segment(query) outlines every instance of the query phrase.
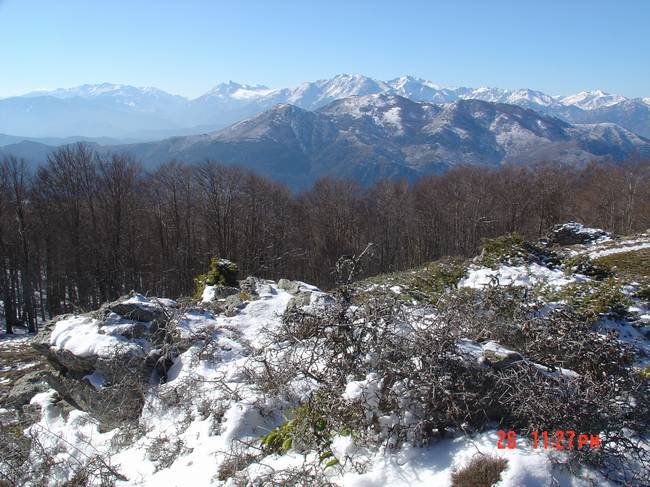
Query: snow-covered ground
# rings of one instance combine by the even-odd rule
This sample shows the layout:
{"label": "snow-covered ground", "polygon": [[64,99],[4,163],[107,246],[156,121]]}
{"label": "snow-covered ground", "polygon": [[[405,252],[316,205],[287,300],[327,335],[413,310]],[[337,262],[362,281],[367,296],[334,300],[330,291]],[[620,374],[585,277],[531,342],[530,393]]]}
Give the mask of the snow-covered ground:
{"label": "snow-covered ground", "polygon": [[[189,334],[212,333],[214,353],[203,356],[202,345],[196,344],[177,357],[168,375],[168,382],[150,390],[140,420],[140,428],[146,433],[130,445],[115,448],[120,430],[101,432],[98,423],[87,413],[75,410],[65,418],[55,404],[56,394],[52,391],[38,394],[31,401],[42,408],[42,418],[27,433],[38,435],[44,445],[57,452],[56,459],[66,461],[55,466],[50,485],[61,485],[71,474],[70,466],[99,454],[128,480],[119,481],[118,485],[141,486],[189,486],[238,485],[231,481],[219,480],[217,474],[220,464],[229,458],[232,450],[250,444],[259,444],[259,437],[282,422],[286,404],[274,402],[257,392],[248,381],[244,370],[251,365],[249,358],[263,343],[263,330],[280,326],[280,317],[293,295],[273,283],[266,282],[258,287],[259,299],[247,303],[238,316],[228,317],[195,311],[189,312],[179,320],[179,328]],[[372,451],[355,446],[350,436],[340,436],[333,439],[332,450],[341,463],[327,469],[327,475],[335,485],[354,487],[405,486],[449,486],[452,472],[465,465],[478,453],[492,454],[508,459],[508,466],[502,477],[499,487],[567,486],[610,485],[594,472],[585,469],[583,480],[554,469],[548,453],[540,449],[534,450],[527,439],[521,439],[514,450],[498,450],[496,428],[479,434],[443,439],[427,447],[414,448],[408,445],[397,451],[382,448]],[[51,344],[82,355],[92,352],[105,353],[116,338],[98,333],[97,323],[83,318],[68,318],[58,323],[52,333]],[[302,454],[291,451],[283,455],[271,455],[247,468],[248,479],[254,479],[275,470],[298,467],[317,458],[317,452]],[[542,272],[534,280],[547,279],[555,283],[560,277],[551,272]],[[351,399],[364,387],[351,382],[346,390]],[[364,472],[357,472],[353,465],[363,458],[369,463]],[[471,271],[466,281],[478,284],[477,271]],[[305,395],[315,386],[307,383],[302,386]],[[512,282],[531,283],[529,279],[512,278]],[[172,452],[169,461],[162,461],[165,452]],[[536,267],[524,274],[536,273]],[[237,393],[225,394],[226,389]],[[226,387],[213,387],[218,383]]]}

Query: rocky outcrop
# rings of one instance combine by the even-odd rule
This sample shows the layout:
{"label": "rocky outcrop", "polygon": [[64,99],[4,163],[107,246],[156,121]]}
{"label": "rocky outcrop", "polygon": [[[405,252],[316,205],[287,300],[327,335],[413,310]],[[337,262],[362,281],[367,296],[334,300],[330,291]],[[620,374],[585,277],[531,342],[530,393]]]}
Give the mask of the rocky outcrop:
{"label": "rocky outcrop", "polygon": [[586,244],[594,242],[599,242],[611,239],[612,235],[602,229],[590,228],[576,222],[569,222],[563,224],[555,225],[547,235],[545,240],[550,244],[563,246],[581,244]]}
{"label": "rocky outcrop", "polygon": [[56,317],[40,329],[32,344],[35,349],[45,356],[56,372],[41,377],[68,402],[79,409],[90,412],[107,426],[139,416],[143,401],[144,390],[152,376],[163,377],[170,364],[168,343],[169,339],[167,326],[176,305],[173,301],[152,299],[133,293],[104,305],[97,311],[81,315],[64,315]]}

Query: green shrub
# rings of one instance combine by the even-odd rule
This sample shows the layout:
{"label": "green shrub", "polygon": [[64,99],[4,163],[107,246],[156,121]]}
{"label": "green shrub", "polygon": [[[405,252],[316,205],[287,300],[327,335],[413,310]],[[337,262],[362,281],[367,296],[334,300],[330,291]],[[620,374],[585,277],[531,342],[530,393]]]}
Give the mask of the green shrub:
{"label": "green shrub", "polygon": [[217,285],[237,287],[238,269],[236,264],[226,259],[220,259],[213,257],[210,262],[209,269],[207,273],[199,275],[195,280],[195,289],[194,298],[200,299],[206,286],[213,286]]}
{"label": "green shrub", "polygon": [[[414,300],[418,302],[434,302],[444,293],[457,287],[458,283],[466,273],[467,267],[467,261],[461,258],[445,257],[437,261],[428,263],[414,269],[375,276],[356,283],[357,291],[355,298],[356,304],[363,304],[374,297],[383,293],[388,293],[394,299],[410,304]],[[387,289],[391,286],[399,286],[403,288],[400,294],[392,293]],[[380,286],[377,288],[366,291],[367,286]]]}
{"label": "green shrub", "polygon": [[642,282],[647,281],[650,274],[650,248],[633,251],[621,252],[608,255],[595,259],[596,263],[607,266],[613,270],[617,276],[630,280],[634,280]]}
{"label": "green shrub", "polygon": [[650,303],[650,285],[642,285],[636,292],[634,295],[637,298],[645,301],[649,303]]}
{"label": "green shrub", "polygon": [[262,447],[265,452],[271,454],[283,454],[292,448],[298,451],[306,451],[310,449],[316,449],[319,453],[321,462],[326,467],[332,466],[338,463],[338,459],[334,456],[330,448],[333,434],[329,423],[321,412],[310,403],[305,403],[294,410],[292,418],[260,438]]}
{"label": "green shrub", "polygon": [[416,287],[422,292],[429,294],[433,293],[435,295],[441,294],[448,290],[456,288],[466,271],[466,267],[465,263],[462,259],[454,258],[445,258],[428,265],[423,272],[416,277]]}

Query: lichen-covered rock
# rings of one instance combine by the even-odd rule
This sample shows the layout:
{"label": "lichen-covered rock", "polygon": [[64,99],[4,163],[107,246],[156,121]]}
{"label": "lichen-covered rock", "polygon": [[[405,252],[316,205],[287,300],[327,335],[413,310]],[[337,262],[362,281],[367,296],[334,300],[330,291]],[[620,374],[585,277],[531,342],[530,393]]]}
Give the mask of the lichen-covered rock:
{"label": "lichen-covered rock", "polygon": [[494,342],[488,342],[482,345],[483,355],[486,360],[487,364],[496,369],[502,369],[510,366],[517,362],[524,360],[523,356],[519,353],[505,348]]}
{"label": "lichen-covered rock", "polygon": [[298,293],[293,296],[287,305],[285,313],[290,313],[295,311],[306,307],[310,305],[312,297],[312,292],[307,291],[303,291]]}
{"label": "lichen-covered rock", "polygon": [[159,300],[155,298],[151,299],[136,293],[132,292],[129,295],[122,297],[115,301],[104,305],[100,308],[99,313],[105,315],[110,311],[124,318],[142,322],[150,322],[161,318],[164,314],[164,308],[174,306],[173,302],[169,300]]}
{"label": "lichen-covered rock", "polygon": [[240,290],[250,297],[250,299],[256,299],[258,296],[258,290],[257,292],[258,287],[262,281],[261,279],[251,276],[249,276],[245,279],[240,281],[239,284]]}
{"label": "lichen-covered rock", "polygon": [[277,284],[279,288],[284,290],[292,294],[296,295],[303,290],[307,290],[313,288],[313,286],[310,286],[304,283],[299,281],[295,281],[284,279],[280,279]]}

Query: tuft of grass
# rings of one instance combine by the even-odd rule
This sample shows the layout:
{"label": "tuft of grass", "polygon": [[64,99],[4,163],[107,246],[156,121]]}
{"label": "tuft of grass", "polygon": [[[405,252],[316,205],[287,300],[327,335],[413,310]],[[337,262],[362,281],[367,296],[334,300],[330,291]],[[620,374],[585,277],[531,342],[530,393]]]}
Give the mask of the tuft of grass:
{"label": "tuft of grass", "polygon": [[513,233],[490,239],[483,239],[482,251],[479,257],[481,264],[491,267],[495,267],[500,263],[513,258],[524,257],[528,254],[523,248],[524,243],[524,239],[519,233]]}
{"label": "tuft of grass", "polygon": [[501,473],[507,468],[508,462],[506,459],[488,455],[480,455],[474,457],[468,465],[463,468],[452,473],[452,487],[491,487],[501,480]]}
{"label": "tuft of grass", "polygon": [[539,243],[527,241],[518,233],[513,233],[490,239],[484,239],[481,253],[475,260],[475,262],[494,269],[505,263],[512,265],[520,265],[530,263],[537,263],[543,265],[558,266],[562,264],[562,258],[558,253]]}
{"label": "tuft of grass", "polygon": [[248,453],[236,453],[225,459],[218,468],[217,477],[219,481],[226,481],[258,460],[258,456]]}
{"label": "tuft of grass", "polygon": [[650,285],[645,284],[647,285],[642,285],[636,292],[634,295],[637,298],[645,301],[650,304]]}

